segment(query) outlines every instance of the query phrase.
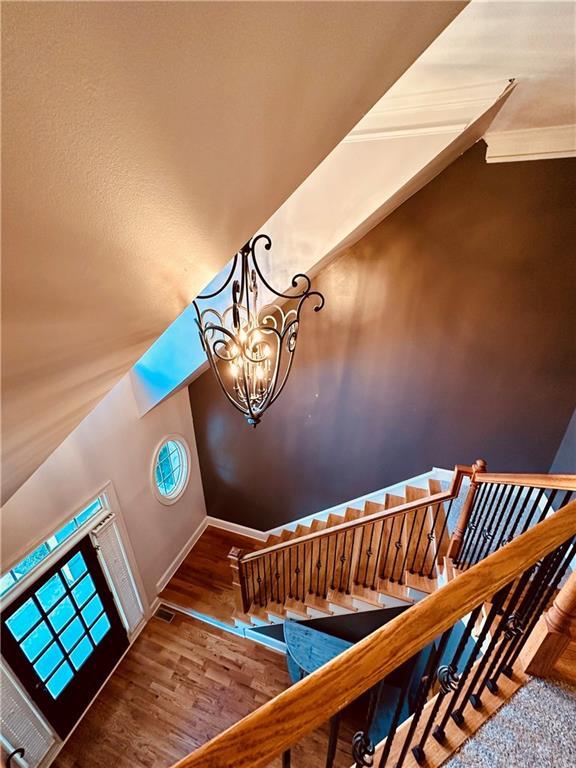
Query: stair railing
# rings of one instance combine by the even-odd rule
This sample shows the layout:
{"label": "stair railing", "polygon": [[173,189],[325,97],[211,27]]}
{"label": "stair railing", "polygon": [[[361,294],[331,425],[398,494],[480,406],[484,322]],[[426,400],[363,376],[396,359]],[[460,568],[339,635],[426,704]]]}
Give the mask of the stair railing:
{"label": "stair railing", "polygon": [[285,604],[287,599],[304,603],[310,595],[326,599],[330,591],[350,594],[354,584],[376,591],[380,578],[403,586],[405,571],[424,578],[433,579],[438,561],[443,554],[442,543],[447,535],[447,523],[453,501],[458,498],[464,478],[474,478],[477,471],[484,471],[486,463],[480,460],[473,466],[456,465],[449,490],[368,515],[249,553],[234,547],[229,554],[238,611],[246,613],[252,605],[264,607],[270,602]]}
{"label": "stair railing", "polygon": [[576,497],[576,475],[508,474],[488,474],[484,466],[476,472],[471,483],[469,492],[449,547],[449,555],[458,569],[463,570],[478,562],[528,530],[558,509],[566,505]]}
{"label": "stair railing", "polygon": [[[282,754],[282,766],[289,768],[296,743],[320,726],[330,726],[326,753],[329,758],[314,763],[332,768],[338,731],[339,713],[364,693],[372,691],[367,721],[351,742],[351,760],[356,768],[373,764],[377,768],[423,764],[431,767],[440,765],[505,698],[498,693],[512,694],[526,679],[517,661],[539,619],[557,593],[568,566],[576,554],[576,501],[570,502],[383,626],[180,761],[173,768],[243,768],[264,766]],[[400,723],[403,700],[399,698],[386,739],[379,744],[371,742],[369,718],[374,714],[382,680],[422,651],[428,655],[410,718]],[[311,765],[310,756],[300,765]]]}

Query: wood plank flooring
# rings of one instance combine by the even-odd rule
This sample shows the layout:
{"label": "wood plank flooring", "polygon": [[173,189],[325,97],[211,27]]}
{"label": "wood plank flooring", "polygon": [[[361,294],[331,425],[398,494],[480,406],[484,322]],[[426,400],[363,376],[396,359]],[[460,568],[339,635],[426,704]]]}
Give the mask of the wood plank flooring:
{"label": "wood plank flooring", "polygon": [[[290,683],[283,655],[181,614],[177,614],[171,624],[152,618],[52,765],[58,768],[166,768],[288,687]],[[321,768],[325,763],[327,732],[325,728],[311,735],[294,750],[292,765],[296,768]],[[340,768],[348,768],[352,763],[350,748],[352,731],[342,725],[336,764]],[[279,759],[270,765],[281,768]]]}
{"label": "wood plank flooring", "polygon": [[209,526],[192,549],[160,595],[160,599],[183,607],[192,609],[233,625],[232,616],[235,606],[232,588],[232,575],[228,559],[228,554],[233,546],[252,551],[263,542]]}

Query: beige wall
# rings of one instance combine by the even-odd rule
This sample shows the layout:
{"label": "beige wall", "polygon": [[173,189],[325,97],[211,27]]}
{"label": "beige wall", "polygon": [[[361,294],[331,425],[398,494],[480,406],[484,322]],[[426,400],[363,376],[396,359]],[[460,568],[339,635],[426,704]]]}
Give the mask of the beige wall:
{"label": "beige wall", "polygon": [[[143,417],[139,419],[129,377],[125,376],[110,393],[2,508],[2,566],[3,570],[39,543],[101,489],[108,482],[112,482],[149,601],[156,595],[156,585],[186,544],[206,514],[187,389],[177,393]],[[167,433],[179,433],[187,439],[191,454],[191,477],[186,491],[176,503],[166,506],[156,500],[150,486],[150,468],[155,448]]]}

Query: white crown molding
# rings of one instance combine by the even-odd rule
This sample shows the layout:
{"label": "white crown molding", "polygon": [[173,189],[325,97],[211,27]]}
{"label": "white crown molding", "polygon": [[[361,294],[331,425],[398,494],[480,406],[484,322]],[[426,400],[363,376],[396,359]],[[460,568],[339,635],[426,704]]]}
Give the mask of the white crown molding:
{"label": "white crown molding", "polygon": [[377,129],[355,130],[344,139],[342,143],[350,143],[405,138],[427,135],[437,135],[449,133],[457,134],[466,128],[467,123],[452,123],[450,124],[442,124],[430,126],[411,126],[401,129]]}
{"label": "white crown molding", "polygon": [[576,125],[562,125],[488,133],[485,138],[488,146],[486,157],[488,163],[576,157]]}
{"label": "white crown molding", "polygon": [[495,94],[501,92],[507,83],[499,81],[475,86],[407,94],[394,94],[394,89],[383,97],[343,140],[343,143],[386,140],[418,136],[458,133],[489,108],[494,101]]}

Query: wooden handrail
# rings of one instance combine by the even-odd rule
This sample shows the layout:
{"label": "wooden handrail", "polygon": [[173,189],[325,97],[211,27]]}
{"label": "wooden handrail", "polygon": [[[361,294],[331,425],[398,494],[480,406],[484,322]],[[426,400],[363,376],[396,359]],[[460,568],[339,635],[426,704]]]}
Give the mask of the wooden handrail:
{"label": "wooden handrail", "polygon": [[456,464],[450,486],[447,491],[435,494],[385,510],[342,523],[338,525],[312,532],[303,536],[287,540],[274,545],[247,553],[242,553],[240,560],[244,563],[254,560],[269,554],[294,547],[325,537],[335,535],[351,529],[363,527],[379,521],[391,518],[451,500],[457,497],[459,493],[463,477],[473,475],[473,467]]}
{"label": "wooden handrail", "polygon": [[553,489],[571,491],[576,491],[576,474],[505,474],[485,473],[476,477],[476,482],[480,484],[489,483],[512,485],[535,488]]}
{"label": "wooden handrail", "polygon": [[230,768],[256,768],[267,765],[272,759],[341,710],[421,650],[455,623],[576,533],[576,502],[571,502],[548,518],[463,573],[304,679],[294,685],[174,765],[174,768]]}

